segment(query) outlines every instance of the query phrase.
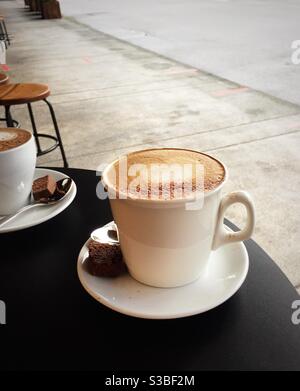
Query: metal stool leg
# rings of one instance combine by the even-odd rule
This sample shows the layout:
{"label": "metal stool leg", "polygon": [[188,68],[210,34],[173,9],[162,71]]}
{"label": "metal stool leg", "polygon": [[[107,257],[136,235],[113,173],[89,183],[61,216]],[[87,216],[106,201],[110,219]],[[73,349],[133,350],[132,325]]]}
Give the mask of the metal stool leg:
{"label": "metal stool leg", "polygon": [[0,122],[5,120],[7,128],[8,127],[14,127],[19,128],[20,126],[19,122],[12,118],[10,111],[10,106],[5,106],[5,118],[0,118]]}
{"label": "metal stool leg", "polygon": [[10,45],[10,41],[8,33],[6,27],[5,21],[3,20],[2,24],[3,22],[3,27],[6,38],[8,45]]}
{"label": "metal stool leg", "polygon": [[37,153],[40,154],[42,152],[39,140],[36,126],[33,113],[32,108],[30,103],[27,104],[27,105],[29,113],[32,126],[33,131],[33,135],[34,135],[37,148]]}
{"label": "metal stool leg", "polygon": [[52,119],[56,134],[57,140],[58,138],[59,145],[61,152],[62,158],[64,163],[64,167],[67,168],[68,166],[68,164],[64,150],[63,145],[61,138],[60,133],[57,122],[54,110],[51,104],[45,98],[44,100],[49,108]]}
{"label": "metal stool leg", "polygon": [[13,120],[11,116],[10,110],[10,106],[5,106],[5,116],[7,127],[13,127],[14,125]]}
{"label": "metal stool leg", "polygon": [[6,50],[8,48],[7,41],[5,35],[2,20],[0,23],[0,39],[4,41],[5,46]]}

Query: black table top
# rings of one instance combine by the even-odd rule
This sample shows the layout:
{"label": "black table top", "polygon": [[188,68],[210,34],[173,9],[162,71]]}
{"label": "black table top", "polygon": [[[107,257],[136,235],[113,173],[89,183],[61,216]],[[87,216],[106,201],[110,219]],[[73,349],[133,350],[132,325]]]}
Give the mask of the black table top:
{"label": "black table top", "polygon": [[7,323],[0,326],[0,369],[121,369],[202,370],[206,369],[237,370],[300,370],[300,325],[296,326],[291,321],[293,300],[300,299],[295,289],[267,254],[252,240],[245,242],[250,260],[249,274],[241,289],[226,303],[206,313],[176,320],[150,320],[134,318],[115,312],[103,306],[87,294],[78,280],[76,268],[78,252],[92,230],[112,220],[108,202],[98,200],[95,193],[96,184],[98,179],[93,171],[73,169],[59,169],[74,178],[78,187],[78,193],[71,206],[59,215],[45,223],[22,231],[0,235],[0,299],[6,303]]}

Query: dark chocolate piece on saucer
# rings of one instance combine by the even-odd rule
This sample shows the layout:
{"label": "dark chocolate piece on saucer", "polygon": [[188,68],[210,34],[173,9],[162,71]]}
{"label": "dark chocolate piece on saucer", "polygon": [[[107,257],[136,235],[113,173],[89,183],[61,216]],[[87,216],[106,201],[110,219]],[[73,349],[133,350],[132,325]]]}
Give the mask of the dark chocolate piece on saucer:
{"label": "dark chocolate piece on saucer", "polygon": [[114,244],[102,243],[92,240],[91,240],[88,246],[89,251],[88,268],[91,274],[96,276],[107,277],[115,277],[127,271],[123,258],[119,244]]}
{"label": "dark chocolate piece on saucer", "polygon": [[65,196],[65,195],[69,190],[71,186],[72,182],[71,178],[64,178],[56,182],[56,189],[54,193],[53,198],[54,200],[58,200]]}
{"label": "dark chocolate piece on saucer", "polygon": [[50,175],[46,175],[46,176],[34,180],[32,187],[32,191],[33,197],[35,201],[46,202],[48,202],[55,192],[56,188],[56,182],[54,178]]}

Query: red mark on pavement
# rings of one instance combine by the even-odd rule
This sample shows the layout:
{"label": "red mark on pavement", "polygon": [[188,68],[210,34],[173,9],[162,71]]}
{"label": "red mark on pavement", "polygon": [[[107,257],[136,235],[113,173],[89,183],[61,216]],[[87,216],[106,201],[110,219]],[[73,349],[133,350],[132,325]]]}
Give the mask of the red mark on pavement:
{"label": "red mark on pavement", "polygon": [[221,97],[235,94],[245,92],[246,92],[250,89],[247,87],[240,87],[236,88],[230,88],[218,91],[212,92],[212,95],[217,97]]}
{"label": "red mark on pavement", "polygon": [[10,67],[6,64],[1,64],[1,67],[3,71],[9,71],[10,69]]}
{"label": "red mark on pavement", "polygon": [[88,64],[92,63],[92,61],[90,57],[83,57],[83,61]]}
{"label": "red mark on pavement", "polygon": [[288,126],[289,129],[300,128],[300,122],[293,122],[295,123],[290,123]]}

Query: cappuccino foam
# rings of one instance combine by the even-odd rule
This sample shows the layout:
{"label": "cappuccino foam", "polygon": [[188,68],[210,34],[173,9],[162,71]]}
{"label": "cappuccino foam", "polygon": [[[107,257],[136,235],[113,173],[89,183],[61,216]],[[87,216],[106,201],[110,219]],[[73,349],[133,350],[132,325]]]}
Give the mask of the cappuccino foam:
{"label": "cappuccino foam", "polygon": [[[198,191],[210,191],[214,189],[224,180],[225,174],[225,168],[221,163],[212,157],[199,152],[181,149],[169,149],[151,149],[131,153],[126,156],[127,160],[126,180],[127,192],[129,196],[138,196],[147,199],[154,195],[156,198],[167,199],[168,195],[172,199],[188,198],[194,193]],[[125,190],[120,183],[120,169],[122,162],[122,157],[114,165],[116,177],[116,184],[115,188],[117,192]],[[134,180],[139,175],[140,183]],[[169,175],[164,176],[163,172],[165,173],[169,170]],[[199,182],[199,166],[201,179]],[[129,185],[137,183],[133,186]]]}
{"label": "cappuccino foam", "polygon": [[2,128],[4,129],[0,129],[0,152],[12,149],[26,143],[31,137],[31,133],[25,130],[16,128]]}

